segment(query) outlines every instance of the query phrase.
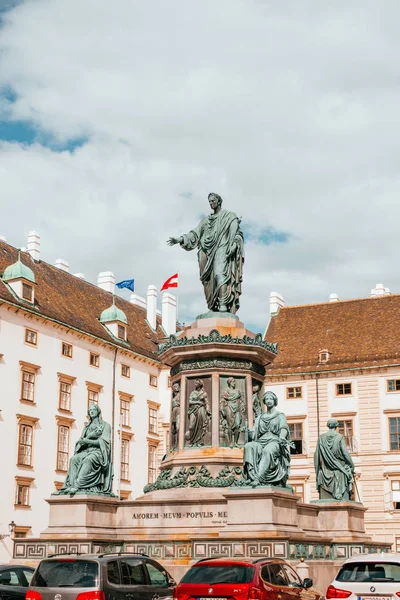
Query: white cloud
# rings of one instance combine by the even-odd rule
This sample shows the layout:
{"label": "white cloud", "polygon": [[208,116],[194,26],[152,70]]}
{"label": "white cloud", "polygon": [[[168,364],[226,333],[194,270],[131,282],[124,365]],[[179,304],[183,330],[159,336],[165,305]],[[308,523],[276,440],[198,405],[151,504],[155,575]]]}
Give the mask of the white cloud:
{"label": "white cloud", "polygon": [[[26,119],[63,142],[85,135],[90,141],[73,153],[52,151],[38,146],[25,147],[4,143],[0,148],[0,201],[4,220],[0,230],[13,244],[22,245],[27,232],[34,227],[42,233],[44,257],[50,261],[62,254],[74,269],[94,279],[99,271],[111,269],[122,279],[134,274],[141,294],[149,283],[158,283],[177,270],[181,273],[180,306],[186,320],[204,310],[195,254],[165,247],[167,236],[190,229],[207,209],[207,192],[218,191],[225,199],[225,206],[239,213],[248,227],[270,227],[292,234],[288,243],[263,246],[254,241],[247,243],[241,318],[263,330],[267,317],[269,291],[278,289],[289,303],[321,301],[336,291],[340,297],[363,296],[380,280],[394,291],[400,292],[397,258],[400,248],[398,232],[400,179],[398,175],[399,103],[400,81],[398,70],[400,6],[396,0],[337,2],[330,6],[315,0],[273,3],[253,0],[177,0],[173,2],[121,0],[113,7],[105,0],[27,0],[6,15],[6,24],[0,32],[0,86],[12,86],[18,99],[11,107],[13,119]],[[11,108],[0,101],[0,113]]]}

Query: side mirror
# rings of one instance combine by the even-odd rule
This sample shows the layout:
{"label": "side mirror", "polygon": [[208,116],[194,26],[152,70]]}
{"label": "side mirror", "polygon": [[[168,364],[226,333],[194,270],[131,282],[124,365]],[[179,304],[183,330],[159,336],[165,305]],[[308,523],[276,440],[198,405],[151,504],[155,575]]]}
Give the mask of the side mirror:
{"label": "side mirror", "polygon": [[170,576],[167,576],[168,586],[171,587],[175,587],[177,584],[175,580]]}
{"label": "side mirror", "polygon": [[302,585],[304,589],[308,589],[308,588],[312,587],[313,583],[313,580],[310,578],[305,578]]}

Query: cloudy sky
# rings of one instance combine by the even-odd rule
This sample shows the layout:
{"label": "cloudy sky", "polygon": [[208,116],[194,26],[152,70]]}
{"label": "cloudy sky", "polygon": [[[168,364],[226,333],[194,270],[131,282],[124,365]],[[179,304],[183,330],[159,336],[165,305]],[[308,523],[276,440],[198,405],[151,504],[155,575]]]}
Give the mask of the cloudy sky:
{"label": "cloudy sky", "polygon": [[267,323],[270,291],[278,290],[289,304],[325,301],[335,291],[342,299],[366,295],[380,281],[394,292],[400,292],[400,168],[400,38],[398,32],[400,5],[399,0],[336,0],[330,3],[319,0],[117,0],[0,0],[0,232],[14,246],[25,246],[28,232],[35,228],[42,237],[42,258],[50,263],[61,256],[93,282],[100,271],[113,270],[118,280],[135,277],[137,293],[144,295],[149,284],[159,285],[177,270],[180,275],[180,319],[188,322],[205,309],[195,253],[165,246],[168,236],[188,232],[208,210],[207,195],[212,190],[224,196],[224,207],[240,214],[247,242],[241,317],[249,325],[262,331]]}

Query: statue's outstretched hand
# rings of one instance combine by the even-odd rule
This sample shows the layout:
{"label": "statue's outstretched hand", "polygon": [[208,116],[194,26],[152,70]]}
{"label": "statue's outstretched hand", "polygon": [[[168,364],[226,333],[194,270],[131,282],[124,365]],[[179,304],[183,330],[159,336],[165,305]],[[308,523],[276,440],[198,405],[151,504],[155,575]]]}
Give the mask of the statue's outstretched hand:
{"label": "statue's outstretched hand", "polygon": [[179,238],[171,237],[167,240],[167,244],[170,246],[176,245],[176,244],[180,243],[182,238]]}

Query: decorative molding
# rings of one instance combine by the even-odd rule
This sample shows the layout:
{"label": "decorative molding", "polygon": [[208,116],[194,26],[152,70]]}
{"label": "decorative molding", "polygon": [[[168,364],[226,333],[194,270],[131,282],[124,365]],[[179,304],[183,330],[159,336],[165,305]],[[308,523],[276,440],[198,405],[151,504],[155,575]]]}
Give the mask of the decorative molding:
{"label": "decorative molding", "polygon": [[144,494],[156,490],[162,490],[174,488],[182,488],[189,487],[193,488],[202,487],[230,487],[235,486],[237,481],[243,478],[243,467],[232,467],[226,466],[221,469],[216,477],[213,477],[208,469],[204,465],[200,467],[193,466],[189,467],[181,467],[172,477],[172,469],[166,469],[160,472],[156,482],[149,484],[144,487]]}
{"label": "decorative molding", "polygon": [[57,374],[59,382],[65,382],[73,384],[76,380],[77,378],[73,376],[66,374],[58,372]]}
{"label": "decorative molding", "polygon": [[[147,439],[148,445],[158,446],[159,445],[161,441],[159,438],[155,437],[154,438],[147,436],[146,441]],[[155,434],[153,435],[157,435],[159,434]]]}
{"label": "decorative molding", "polygon": [[119,398],[122,400],[128,401],[130,402],[134,399],[134,395],[122,391],[118,391]]}
{"label": "decorative molding", "polygon": [[147,403],[148,407],[153,409],[158,410],[160,408],[161,404],[157,402],[151,400],[147,400]]}
{"label": "decorative molding", "polygon": [[88,381],[86,381],[86,386],[88,390],[92,390],[94,391],[101,392],[103,388],[103,385]]}
{"label": "decorative molding", "polygon": [[134,433],[129,431],[123,430],[122,431],[118,430],[118,434],[119,432],[121,434],[121,438],[127,440],[132,440],[134,437]]}
{"label": "decorative molding", "polygon": [[261,333],[256,334],[254,338],[246,335],[242,338],[236,337],[232,337],[230,334],[226,335],[221,335],[219,331],[215,329],[210,331],[209,335],[203,335],[201,334],[196,337],[187,338],[186,336],[180,337],[179,338],[175,335],[170,335],[169,340],[164,344],[159,344],[159,356],[171,348],[176,347],[199,345],[212,344],[219,343],[224,344],[254,346],[263,348],[276,355],[278,354],[278,344],[275,344],[264,341]]}
{"label": "decorative molding", "polygon": [[331,413],[331,417],[336,417],[334,418],[343,417],[353,417],[357,415],[357,412],[355,411],[341,411],[339,412]]}
{"label": "decorative molding", "polygon": [[17,485],[21,485],[30,486],[35,479],[34,477],[30,477],[22,476],[17,475],[16,477],[15,475],[15,480]]}
{"label": "decorative molding", "polygon": [[71,426],[75,421],[75,419],[74,418],[62,415],[56,415],[55,417],[57,425],[64,425]]}
{"label": "decorative molding", "polygon": [[183,360],[172,368],[171,369],[171,378],[184,371],[218,369],[225,369],[230,371],[234,370],[245,371],[251,371],[263,377],[265,376],[265,368],[262,366],[250,360],[239,360],[226,357],[214,357],[216,358],[196,359],[191,359]]}
{"label": "decorative molding", "polygon": [[26,370],[31,372],[36,373],[41,369],[41,366],[21,360],[19,362],[21,369],[22,370]]}
{"label": "decorative molding", "polygon": [[384,414],[400,414],[400,406],[399,408],[385,409],[383,411]]}
{"label": "decorative molding", "polygon": [[18,424],[26,424],[34,426],[38,423],[40,419],[38,417],[34,417],[26,415],[16,414]]}

